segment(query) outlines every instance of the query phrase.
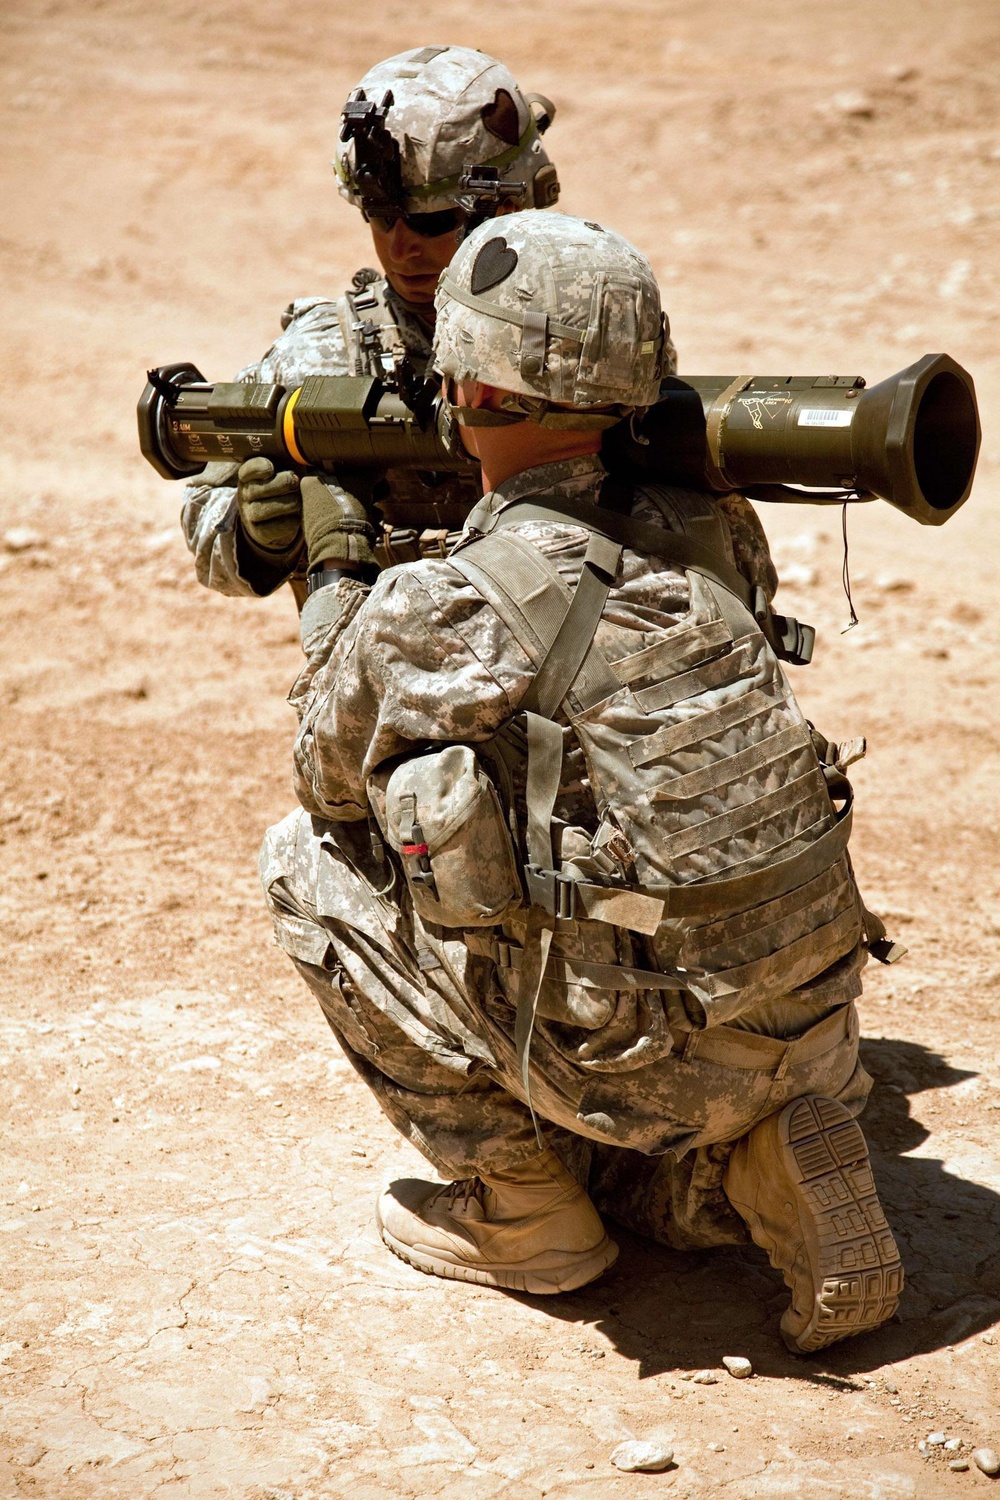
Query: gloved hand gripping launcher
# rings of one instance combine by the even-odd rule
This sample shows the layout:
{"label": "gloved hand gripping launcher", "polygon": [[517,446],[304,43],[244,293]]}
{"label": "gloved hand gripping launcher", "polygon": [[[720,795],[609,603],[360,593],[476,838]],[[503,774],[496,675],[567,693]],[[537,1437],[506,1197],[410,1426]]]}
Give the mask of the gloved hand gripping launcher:
{"label": "gloved hand gripping launcher", "polygon": [[[639,419],[621,422],[604,434],[602,457],[613,474],[638,482],[658,482],[722,492],[737,488],[757,500],[816,504],[883,498],[924,525],[941,525],[965,502],[971,490],[982,435],[972,377],[946,354],[929,355],[869,389],[862,377],[811,376],[671,377],[662,384],[660,400]],[[138,406],[139,443],[146,458],[164,478],[191,478],[212,461],[240,462],[255,455],[268,457],[279,467],[327,470],[405,466],[434,471],[458,471],[470,465],[439,398],[415,402],[416,411],[372,377],[311,376],[295,389],[264,383],[207,383],[193,365],[181,363],[152,370]]]}

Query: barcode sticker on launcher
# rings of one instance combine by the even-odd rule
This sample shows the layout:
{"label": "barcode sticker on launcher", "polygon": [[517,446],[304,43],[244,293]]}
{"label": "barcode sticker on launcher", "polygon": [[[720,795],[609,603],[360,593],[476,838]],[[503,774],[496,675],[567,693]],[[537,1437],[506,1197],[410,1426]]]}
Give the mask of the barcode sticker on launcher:
{"label": "barcode sticker on launcher", "polygon": [[830,428],[845,427],[850,426],[856,407],[836,409],[808,409],[800,411],[797,425],[807,427],[819,427]]}

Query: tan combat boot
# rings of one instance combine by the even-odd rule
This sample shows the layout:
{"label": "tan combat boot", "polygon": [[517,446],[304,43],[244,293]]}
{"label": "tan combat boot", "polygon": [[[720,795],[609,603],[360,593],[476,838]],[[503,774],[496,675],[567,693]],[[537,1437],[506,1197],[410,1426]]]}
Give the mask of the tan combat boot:
{"label": "tan combat boot", "polygon": [[609,1238],[590,1199],[550,1149],[527,1162],[502,1173],[455,1182],[444,1187],[412,1178],[392,1183],[378,1201],[377,1220],[383,1241],[395,1254],[423,1272],[447,1278],[541,1295],[570,1291],[595,1279],[617,1259],[618,1247]]}
{"label": "tan combat boot", "polygon": [[737,1143],[724,1178],[724,1192],[747,1223],[754,1242],[765,1250],[774,1268],[781,1270],[792,1293],[791,1304],[781,1319],[782,1336],[792,1352],[808,1353],[880,1325],[894,1313],[903,1287],[903,1272],[898,1251],[877,1196],[864,1137],[858,1124],[840,1103],[822,1096],[802,1097],[759,1124]]}

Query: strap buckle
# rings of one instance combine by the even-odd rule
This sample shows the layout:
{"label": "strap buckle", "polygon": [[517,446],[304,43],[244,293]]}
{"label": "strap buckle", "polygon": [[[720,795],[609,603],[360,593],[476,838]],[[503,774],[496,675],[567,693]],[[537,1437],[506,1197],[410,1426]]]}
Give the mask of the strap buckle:
{"label": "strap buckle", "polygon": [[792,617],[772,612],[764,592],[759,586],[754,588],[751,605],[753,616],[768,639],[776,655],[781,659],[795,665],[806,665],[810,663],[813,655],[816,637],[815,628]]}
{"label": "strap buckle", "polygon": [[573,920],[577,911],[577,881],[560,871],[544,870],[529,864],[524,867],[530,905],[538,906],[556,919]]}

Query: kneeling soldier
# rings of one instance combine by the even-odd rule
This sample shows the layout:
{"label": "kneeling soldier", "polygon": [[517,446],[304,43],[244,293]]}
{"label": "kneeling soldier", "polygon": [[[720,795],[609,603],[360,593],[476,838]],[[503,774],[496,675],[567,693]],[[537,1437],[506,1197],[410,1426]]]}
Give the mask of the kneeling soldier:
{"label": "kneeling soldier", "polygon": [[292,695],[302,720],[294,757],[301,811],[268,833],[261,870],[278,938],[314,991],[349,1057],[394,1123],[451,1183],[393,1182],[378,1205],[381,1236],[393,1252],[429,1274],[537,1293],[568,1291],[597,1277],[617,1256],[598,1211],[680,1247],[756,1241],[792,1289],[781,1331],[792,1349],[807,1352],[878,1325],[894,1312],[903,1282],[899,1256],[876,1194],[857,1119],[872,1083],[858,1062],[857,999],[870,926],[847,859],[851,791],[839,768],[823,764],[775,652],[781,645],[761,604],[769,569],[746,503],[665,487],[630,487],[609,477],[597,455],[603,429],[655,401],[664,364],[664,319],[649,263],[616,233],[561,215],[522,214],[480,225],[460,247],[438,288],[435,353],[464,442],[481,460],[485,491],[451,556],[395,567],[370,588],[357,571],[323,566],[345,511],[335,492],[313,485],[304,499],[304,539],[324,578],[301,618],[308,663]]}

